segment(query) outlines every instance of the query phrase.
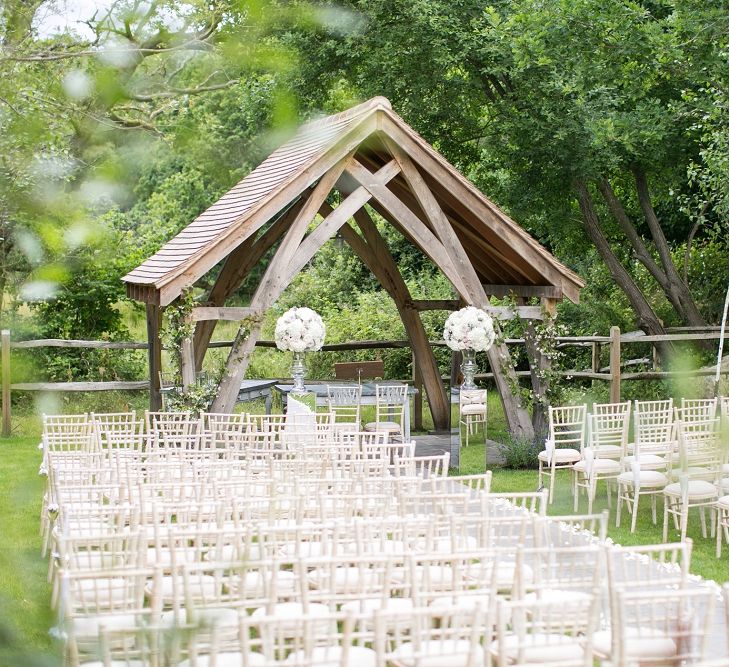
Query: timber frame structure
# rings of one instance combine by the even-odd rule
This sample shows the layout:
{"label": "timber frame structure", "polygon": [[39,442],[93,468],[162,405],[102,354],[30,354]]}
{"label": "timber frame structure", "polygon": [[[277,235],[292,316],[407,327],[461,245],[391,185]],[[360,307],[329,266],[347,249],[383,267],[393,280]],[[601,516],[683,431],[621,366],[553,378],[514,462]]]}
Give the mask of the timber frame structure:
{"label": "timber frame structure", "polygon": [[[194,380],[195,370],[200,368],[218,319],[241,321],[212,410],[218,412],[231,412],[260,331],[262,316],[326,241],[339,234],[375,276],[396,305],[408,335],[437,430],[449,427],[450,405],[419,311],[434,308],[452,309],[469,303],[498,315],[488,297],[512,294],[521,300],[537,296],[549,312],[563,296],[577,303],[583,282],[488,199],[397,115],[386,98],[376,97],[345,112],[308,123],[233,188],[146,261],[123,278],[129,297],[146,303],[149,347],[151,404],[156,410],[160,403],[159,371],[161,363],[160,327],[162,310],[216,266],[221,268],[204,304],[193,310],[194,338],[181,346],[183,385]],[[365,204],[382,217],[432,260],[453,286],[457,299],[425,302],[413,300],[396,263]],[[534,434],[528,413],[513,390],[517,380],[506,346],[498,343],[487,353],[511,431],[521,435]],[[277,247],[247,308],[225,307],[225,303],[264,255]],[[535,306],[520,306],[519,316],[538,319]],[[332,191],[339,192],[340,204],[335,209],[326,201]]]}

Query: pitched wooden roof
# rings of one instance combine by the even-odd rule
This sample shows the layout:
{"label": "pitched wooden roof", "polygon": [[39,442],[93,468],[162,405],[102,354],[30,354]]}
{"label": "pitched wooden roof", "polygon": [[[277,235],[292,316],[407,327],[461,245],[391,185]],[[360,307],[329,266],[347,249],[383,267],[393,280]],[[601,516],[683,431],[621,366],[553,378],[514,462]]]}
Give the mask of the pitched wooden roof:
{"label": "pitched wooden roof", "polygon": [[[386,98],[376,97],[345,112],[310,122],[302,126],[292,139],[276,150],[255,169],[156,253],[123,278],[130,297],[163,305],[169,303],[294,201],[344,156],[355,150],[358,160],[369,167],[380,168],[390,159],[383,137],[399,146],[411,159],[432,191],[464,246],[479,277],[489,284],[536,286],[555,286],[569,299],[577,302],[583,281],[559,261],[485,196],[395,113]],[[419,216],[420,210],[405,181],[398,177],[387,186]]]}

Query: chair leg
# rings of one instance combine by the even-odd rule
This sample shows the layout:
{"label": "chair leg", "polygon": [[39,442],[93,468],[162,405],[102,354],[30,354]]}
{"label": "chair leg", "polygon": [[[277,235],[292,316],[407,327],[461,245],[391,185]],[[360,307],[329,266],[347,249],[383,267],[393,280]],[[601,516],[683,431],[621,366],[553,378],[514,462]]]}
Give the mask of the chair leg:
{"label": "chair leg", "polygon": [[622,490],[621,486],[619,482],[617,486],[616,515],[616,528],[620,527],[622,504],[623,497],[622,496],[623,488]]}
{"label": "chair leg", "polygon": [[653,525],[656,525],[657,521],[657,505],[656,501],[657,497],[656,494],[651,494],[651,501],[652,517]]}
{"label": "chair leg", "polygon": [[593,479],[589,480],[588,485],[588,514],[592,514],[593,503],[596,493],[597,484],[597,480],[593,478]]}
{"label": "chair leg", "polygon": [[707,528],[705,512],[705,508],[703,506],[699,508],[700,517],[702,532],[702,537],[705,538],[707,537],[707,532],[706,528]]}
{"label": "chair leg", "polygon": [[686,538],[688,518],[689,510],[688,506],[684,506],[682,502],[680,502],[680,509],[681,541],[685,542]]}
{"label": "chair leg", "polygon": [[611,484],[611,480],[606,480],[606,484],[607,504],[608,510],[612,509],[612,499]]}
{"label": "chair leg", "polygon": [[578,509],[579,499],[579,490],[578,486],[579,480],[579,472],[573,472],[572,479],[573,508],[574,513],[577,513]]}
{"label": "chair leg", "polygon": [[634,491],[633,506],[631,522],[631,533],[634,533],[636,529],[637,518],[638,512],[639,496],[640,494],[636,491]]}
{"label": "chair leg", "polygon": [[669,521],[670,501],[667,495],[664,499],[664,508],[663,527],[662,540],[665,544],[668,540],[668,525]]}
{"label": "chair leg", "polygon": [[723,529],[721,525],[721,510],[719,510],[719,515],[717,518],[717,522],[718,524],[716,532],[716,558],[720,558],[721,556],[723,536]]}
{"label": "chair leg", "polygon": [[550,487],[549,494],[549,504],[551,505],[553,502],[556,473],[556,467],[552,464],[551,471]]}

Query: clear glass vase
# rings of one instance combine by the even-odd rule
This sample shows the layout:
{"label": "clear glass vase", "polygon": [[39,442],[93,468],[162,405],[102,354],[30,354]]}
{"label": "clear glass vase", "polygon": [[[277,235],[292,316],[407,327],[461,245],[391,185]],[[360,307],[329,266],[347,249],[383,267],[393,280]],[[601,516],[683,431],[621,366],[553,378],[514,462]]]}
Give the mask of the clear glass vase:
{"label": "clear glass vase", "polygon": [[291,370],[293,381],[293,387],[291,391],[292,394],[302,394],[306,393],[306,390],[304,382],[306,369],[304,361],[304,352],[294,352]]}
{"label": "clear glass vase", "polygon": [[477,366],[475,358],[475,350],[471,349],[464,349],[462,352],[462,362],[460,368],[464,378],[461,387],[464,390],[470,390],[477,389],[475,382],[475,375],[477,370]]}

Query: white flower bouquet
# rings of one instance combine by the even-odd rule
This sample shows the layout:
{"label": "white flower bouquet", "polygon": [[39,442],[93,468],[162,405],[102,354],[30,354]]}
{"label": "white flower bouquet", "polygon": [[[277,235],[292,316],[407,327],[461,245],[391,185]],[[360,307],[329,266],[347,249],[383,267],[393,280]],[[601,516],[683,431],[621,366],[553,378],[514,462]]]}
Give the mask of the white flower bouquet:
{"label": "white flower bouquet", "polygon": [[469,306],[451,314],[446,321],[444,329],[444,339],[449,348],[455,351],[469,350],[480,351],[486,351],[494,344],[495,334],[492,317],[482,310],[472,306]]}
{"label": "white flower bouquet", "polygon": [[278,349],[298,353],[320,350],[323,344],[325,335],[325,326],[320,315],[313,310],[305,307],[295,308],[290,309],[277,319],[275,331],[275,341]]}

